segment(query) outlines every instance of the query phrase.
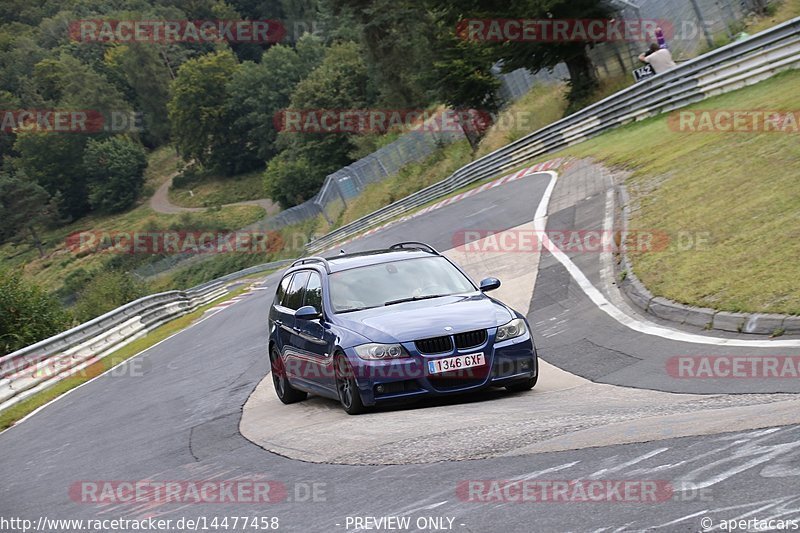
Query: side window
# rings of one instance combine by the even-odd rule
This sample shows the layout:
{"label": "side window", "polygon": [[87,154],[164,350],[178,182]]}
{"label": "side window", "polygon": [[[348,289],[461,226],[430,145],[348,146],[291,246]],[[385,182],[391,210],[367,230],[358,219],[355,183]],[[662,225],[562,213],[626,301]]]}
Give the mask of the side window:
{"label": "side window", "polygon": [[295,310],[299,309],[302,305],[305,292],[305,287],[309,277],[309,271],[296,272],[288,288],[282,305],[290,309]]}
{"label": "side window", "polygon": [[276,293],[273,303],[275,305],[280,305],[287,291],[290,282],[293,275],[287,275],[281,281]]}
{"label": "side window", "polygon": [[305,298],[303,305],[306,306],[312,306],[319,311],[322,311],[322,282],[321,277],[317,272],[312,272],[306,287]]}

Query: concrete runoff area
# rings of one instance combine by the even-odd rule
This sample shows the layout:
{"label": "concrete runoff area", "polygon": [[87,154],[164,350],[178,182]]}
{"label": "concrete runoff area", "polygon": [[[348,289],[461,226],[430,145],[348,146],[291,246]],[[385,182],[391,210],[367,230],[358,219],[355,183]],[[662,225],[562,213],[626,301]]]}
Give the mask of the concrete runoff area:
{"label": "concrete runoff area", "polygon": [[[540,360],[540,378],[534,391],[512,394],[502,389],[412,403],[404,406],[380,407],[362,416],[348,416],[335,401],[311,395],[306,401],[284,406],[276,396],[270,374],[262,380],[244,406],[240,427],[241,435],[262,448],[286,457],[311,462],[346,464],[403,464],[466,460],[593,447],[726,432],[735,429],[753,429],[800,422],[800,402],[791,395],[718,395],[678,394],[595,383]],[[491,295],[527,315],[537,279],[540,254],[477,252],[453,249],[444,253],[463,267],[475,281],[493,275],[504,283]],[[534,221],[506,230],[510,232],[533,231]],[[487,249],[478,243],[477,250]]]}

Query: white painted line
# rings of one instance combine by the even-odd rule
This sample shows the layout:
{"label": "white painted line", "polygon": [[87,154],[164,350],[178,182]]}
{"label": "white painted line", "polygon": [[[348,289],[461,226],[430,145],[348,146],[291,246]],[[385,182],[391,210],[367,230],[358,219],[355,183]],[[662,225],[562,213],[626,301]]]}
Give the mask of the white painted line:
{"label": "white painted line", "polygon": [[651,322],[634,318],[624,313],[610,302],[606,298],[588,279],[566,254],[551,241],[545,232],[547,219],[546,215],[550,197],[555,186],[558,176],[557,172],[547,171],[551,176],[551,180],[545,193],[537,209],[534,222],[534,227],[538,234],[542,235],[542,244],[566,269],[578,285],[597,307],[621,324],[635,331],[676,341],[708,345],[748,347],[757,348],[800,347],[800,340],[753,340],[731,339],[693,334],[671,329],[657,325]]}

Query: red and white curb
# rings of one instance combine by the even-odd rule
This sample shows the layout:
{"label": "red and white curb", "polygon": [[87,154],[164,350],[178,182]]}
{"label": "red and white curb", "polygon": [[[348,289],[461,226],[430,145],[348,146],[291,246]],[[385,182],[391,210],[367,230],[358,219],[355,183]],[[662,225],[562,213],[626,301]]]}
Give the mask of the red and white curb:
{"label": "red and white curb", "polygon": [[252,295],[256,292],[269,289],[267,285],[259,284],[253,284],[247,288],[245,292],[230,299],[220,303],[210,308],[206,312],[206,314],[216,313]]}
{"label": "red and white curb", "polygon": [[391,226],[402,223],[444,207],[448,206],[485,191],[523,178],[541,172],[555,170],[571,160],[571,158],[557,158],[521,170],[515,173],[507,175],[487,183],[479,187],[451,197],[434,204],[412,214],[386,223],[382,225],[367,231],[359,235],[338,243],[336,246],[342,246],[354,240],[369,236],[386,229]]}

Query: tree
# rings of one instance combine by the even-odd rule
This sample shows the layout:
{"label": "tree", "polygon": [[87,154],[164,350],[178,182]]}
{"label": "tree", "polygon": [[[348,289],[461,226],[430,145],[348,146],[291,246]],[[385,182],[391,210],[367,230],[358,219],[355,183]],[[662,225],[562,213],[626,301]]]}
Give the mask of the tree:
{"label": "tree", "polygon": [[358,22],[370,76],[379,91],[381,104],[396,107],[424,107],[432,102],[433,91],[428,87],[426,73],[430,71],[434,49],[435,20],[423,3],[415,0],[333,0],[333,4],[338,13],[346,15],[351,12]]}
{"label": "tree", "polygon": [[269,163],[265,172],[264,179],[265,191],[272,200],[287,208],[301,203],[312,197],[319,189],[325,179],[325,175],[314,171],[310,162],[304,156],[294,156],[285,151],[272,159]]}
{"label": "tree", "polygon": [[310,35],[306,35],[297,44],[295,49],[282,45],[273,46],[263,54],[261,63],[245,62],[239,66],[228,85],[229,100],[226,107],[233,118],[234,128],[245,133],[245,143],[239,148],[252,154],[254,158],[264,161],[274,157],[279,150],[275,143],[277,136],[274,120],[275,115],[289,104],[291,96],[297,84],[322,62],[324,51],[321,41]]}
{"label": "tree", "polygon": [[226,106],[229,96],[227,88],[229,81],[237,70],[237,62],[230,50],[224,50],[187,61],[182,65],[172,86],[172,94],[168,107],[173,139],[180,154],[187,161],[195,160],[209,170],[229,175],[234,174],[253,165],[252,156],[240,149],[244,135],[233,126],[231,113]]}
{"label": "tree", "polygon": [[169,137],[169,123],[166,119],[169,94],[170,73],[161,54],[161,47],[140,43],[133,43],[115,47],[106,52],[105,60],[109,67],[118,72],[135,94],[136,108],[144,114],[144,143],[154,147],[163,144]]}
{"label": "tree", "polygon": [[44,257],[44,249],[38,233],[40,227],[49,226],[58,220],[57,211],[57,202],[38,184],[22,175],[12,177],[7,174],[0,174],[0,242],[22,242],[29,240],[38,250],[40,257]]}
{"label": "tree", "polygon": [[[494,61],[500,61],[505,72],[526,68],[533,72],[552,68],[561,63],[565,63],[570,75],[570,92],[568,97],[573,108],[581,106],[599,85],[593,64],[588,54],[588,49],[597,43],[589,41],[571,42],[506,41],[495,43],[483,43],[492,50]],[[427,0],[431,6],[442,12],[454,31],[460,21],[467,18],[488,19],[609,19],[614,17],[616,11],[609,0],[511,0],[500,5],[492,0]]]}
{"label": "tree", "polygon": [[89,110],[102,114],[107,120],[115,113],[126,113],[131,111],[131,107],[117,87],[101,74],[71,55],[63,53],[56,59],[49,58],[41,61],[34,67],[33,78],[37,91],[49,105],[71,110]]}
{"label": "tree", "polygon": [[0,355],[4,355],[54,335],[68,328],[70,324],[70,315],[56,299],[46,293],[39,287],[25,280],[19,270],[0,269]]}
{"label": "tree", "polygon": [[108,213],[117,213],[132,207],[144,187],[144,172],[147,166],[147,156],[142,146],[122,136],[116,136],[103,140],[89,140],[84,153],[83,164],[88,179],[89,201],[93,210]]}
{"label": "tree", "polygon": [[458,39],[454,35],[443,32],[442,38],[447,44],[438,48],[437,59],[433,64],[436,80],[435,85],[440,100],[456,111],[457,117],[465,135],[473,150],[477,149],[479,138],[483,132],[483,128],[488,127],[489,123],[478,123],[475,119],[466,123],[464,118],[472,111],[478,111],[471,116],[487,117],[489,113],[496,113],[500,107],[496,95],[501,82],[492,72],[492,51],[488,48],[475,43]]}
{"label": "tree", "polygon": [[[102,138],[111,134],[103,128],[94,129],[90,124],[91,118],[85,125],[91,130],[87,133],[80,132],[58,133],[43,131],[17,132],[14,149],[19,155],[14,164],[38,183],[52,196],[60,195],[62,216],[73,218],[78,218],[88,213],[90,206],[83,159],[84,148],[91,137]],[[81,110],[100,115],[107,121],[116,113],[130,113],[130,108],[119,91],[103,76],[71,56],[62,53],[59,57],[42,60],[34,67],[33,80],[37,95],[42,99],[44,106],[76,111]]]}
{"label": "tree", "polygon": [[[282,188],[292,192],[283,193],[277,192],[284,200],[277,200],[285,207],[289,207],[309,198],[316,193],[327,175],[352,162],[350,155],[353,145],[349,139],[350,134],[339,132],[310,133],[306,132],[284,131],[278,135],[278,145],[284,149],[276,160],[271,161],[265,174],[265,185],[268,191],[277,191]],[[366,67],[360,53],[359,47],[354,43],[339,43],[328,48],[322,63],[298,84],[291,98],[290,107],[295,110],[309,110],[314,111],[363,109],[372,103],[373,92]]]}
{"label": "tree", "polygon": [[66,218],[79,218],[89,212],[88,191],[82,158],[85,145],[88,140],[86,135],[71,133],[57,134],[42,132],[26,132],[17,134],[14,150],[20,154],[14,165],[41,186],[52,196],[61,196],[60,213]]}

